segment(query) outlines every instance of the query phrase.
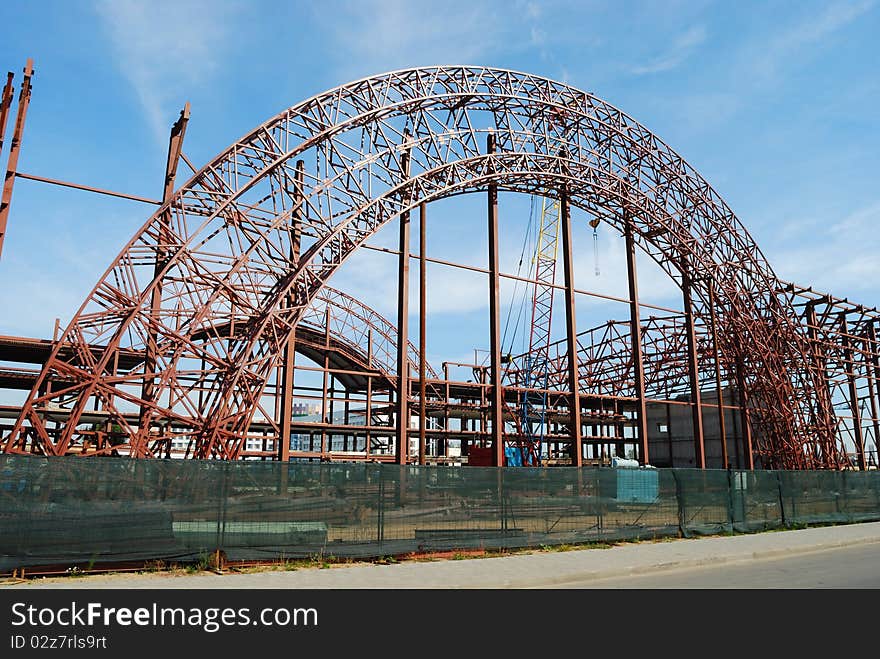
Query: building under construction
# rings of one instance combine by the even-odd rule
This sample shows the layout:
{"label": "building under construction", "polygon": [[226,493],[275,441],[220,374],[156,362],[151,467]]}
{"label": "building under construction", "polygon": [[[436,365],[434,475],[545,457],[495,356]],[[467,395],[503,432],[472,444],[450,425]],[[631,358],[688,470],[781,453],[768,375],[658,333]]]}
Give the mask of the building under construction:
{"label": "building under construction", "polygon": [[[0,389],[28,391],[23,404],[0,407],[0,448],[4,453],[238,460],[375,461],[397,463],[530,466],[601,464],[617,455],[660,467],[814,469],[868,469],[876,466],[880,433],[879,311],[778,279],[743,224],[708,183],[673,150],[634,119],[589,93],[530,74],[479,67],[425,67],[395,72],[351,82],[285,109],[199,168],[182,154],[189,107],[172,128],[162,200],[141,199],[157,208],[118,254],[69,323],[50,337],[0,337]],[[488,283],[486,359],[433,365],[426,359],[426,271],[429,264],[475,271]],[[629,312],[589,327],[577,327],[577,303],[593,293],[574,278],[572,209],[594,230],[618,234],[625,247],[628,296],[614,299]],[[462,194],[483,196],[485,212],[470,219],[488,238],[487,268],[430,257],[427,231],[433,203]],[[398,273],[396,317],[388,318],[328,281],[354,252],[380,249],[395,259]],[[16,103],[11,72],[3,92],[0,143],[15,110],[0,216],[0,249],[5,235],[14,185],[21,178],[125,196],[18,170],[33,71],[28,63]],[[503,272],[499,238],[499,193],[516,193],[534,198],[532,268],[527,272]],[[527,288],[528,348],[515,355],[502,345],[502,281]],[[653,261],[680,288],[681,308],[666,308],[640,301],[636,254]],[[377,248],[368,239],[393,221],[398,228],[397,249]],[[409,332],[410,297],[418,302],[418,332]],[[410,268],[419,269],[419,292],[410,296]],[[192,167],[192,176],[177,175],[180,161]],[[552,333],[553,319],[565,326],[561,338]]]}

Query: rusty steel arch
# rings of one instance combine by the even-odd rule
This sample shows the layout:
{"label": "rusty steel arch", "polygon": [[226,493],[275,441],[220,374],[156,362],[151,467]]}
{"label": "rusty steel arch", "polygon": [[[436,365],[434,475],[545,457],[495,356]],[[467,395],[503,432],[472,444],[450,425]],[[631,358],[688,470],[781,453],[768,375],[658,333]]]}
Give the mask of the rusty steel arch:
{"label": "rusty steel arch", "polygon": [[[362,301],[340,290],[326,286],[307,309],[298,323],[298,327],[309,326],[316,328],[318,332],[323,332],[325,328],[326,318],[330,319],[330,334],[356,351],[372,363],[363,365],[371,366],[392,380],[394,376],[398,337],[395,325],[377,311],[371,308]],[[409,340],[407,346],[408,362],[412,370],[418,370],[419,360],[419,349]],[[436,380],[439,376],[431,363],[426,363],[427,374]]]}
{"label": "rusty steel arch", "polygon": [[[6,451],[23,450],[28,443],[49,454],[71,443],[83,410],[94,400],[121,419],[120,405],[148,406],[160,417],[188,416],[195,425],[200,457],[235,458],[238,439],[250,425],[260,395],[294,326],[340,264],[377,229],[420,203],[496,185],[500,189],[552,196],[565,187],[571,203],[621,231],[631,230],[636,243],[681,285],[692,291],[698,316],[714,298],[720,350],[737,366],[745,386],[756,437],[755,452],[766,466],[794,468],[837,465],[839,450],[832,425],[817,395],[807,341],[800,331],[797,315],[769,264],[736,216],[703,178],[667,145],[635,120],[593,95],[539,76],[491,68],[453,66],[409,69],[363,79],[338,87],[287,109],[238,140],[186,182],[121,251],[66,329],[61,341],[75,349],[65,360],[55,351],[26,402],[6,444]],[[113,372],[114,355],[124,348],[146,351],[155,365],[120,376]],[[51,437],[39,412],[49,404],[69,410],[69,420]],[[50,374],[67,376],[74,384],[45,394],[43,385]],[[144,437],[132,428],[132,454],[143,455]],[[220,336],[211,328],[235,325],[234,337]],[[488,154],[483,137],[494,133],[498,149]],[[192,399],[195,385],[208,393],[198,407]],[[295,239],[302,255],[291,261]],[[98,355],[88,346],[104,346]]]}

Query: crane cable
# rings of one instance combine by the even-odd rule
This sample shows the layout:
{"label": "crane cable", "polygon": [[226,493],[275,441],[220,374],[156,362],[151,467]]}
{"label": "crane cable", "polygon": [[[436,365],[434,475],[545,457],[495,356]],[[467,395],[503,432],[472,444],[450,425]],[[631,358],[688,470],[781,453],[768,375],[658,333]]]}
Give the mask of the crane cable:
{"label": "crane cable", "polygon": [[593,218],[589,223],[593,230],[593,241],[594,263],[594,268],[595,276],[600,276],[599,257],[598,235],[597,228],[600,222],[600,218]]}
{"label": "crane cable", "polygon": [[[512,353],[518,330],[522,321],[529,284],[516,279],[514,283],[514,290],[508,312],[501,343],[503,354]],[[521,278],[523,264],[527,251],[532,252],[535,250],[530,249],[531,243],[532,230],[534,223],[536,208],[536,197],[532,194],[530,202],[529,218],[525,233],[516,275]],[[518,308],[516,320],[513,327],[508,350],[505,352],[503,348],[506,342],[511,319],[515,308]],[[522,291],[522,297],[518,305],[516,304],[517,292],[521,283],[523,284]],[[529,265],[529,278],[531,278],[531,265]],[[525,353],[525,347],[520,351]],[[535,260],[533,255],[532,262]]]}

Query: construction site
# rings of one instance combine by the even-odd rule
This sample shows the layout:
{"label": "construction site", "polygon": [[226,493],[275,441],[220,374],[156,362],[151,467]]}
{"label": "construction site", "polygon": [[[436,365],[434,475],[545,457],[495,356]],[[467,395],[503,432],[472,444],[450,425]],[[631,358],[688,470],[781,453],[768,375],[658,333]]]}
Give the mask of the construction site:
{"label": "construction site", "polygon": [[[17,160],[27,141],[26,120],[34,67],[29,60],[19,85],[11,72],[2,93],[0,137],[10,145],[0,211],[0,242],[15,229],[13,190],[19,180],[121,197],[150,206],[127,245],[106,245],[109,267],[72,318],[57,325],[53,336],[0,336],[0,450],[7,454],[313,462],[384,462],[421,465],[539,467],[608,465],[615,457],[657,467],[865,470],[876,468],[880,433],[879,311],[778,278],[742,222],[703,178],[663,141],[623,112],[588,93],[531,74],[477,67],[430,67],[400,71],[351,82],[287,108],[200,166],[184,155],[189,105],[171,128],[162,199],[153,200],[20,171]],[[440,267],[465,271],[488,300],[485,332],[471,360],[428,360],[427,301],[432,295],[455,299],[462,291],[433,289],[426,273]],[[488,248],[479,265],[433,256],[429,236],[433,209],[458,197],[469,197],[467,223]],[[396,313],[385,316],[350,291],[335,287],[334,275],[365,251],[394,261]],[[589,279],[575,281],[576,257],[594,250],[598,275],[600,231],[622,245],[627,297],[591,292]],[[677,286],[681,305],[669,308],[640,300],[638,257]],[[519,197],[520,268],[504,270],[514,259],[500,248],[509,197]],[[616,303],[620,313],[586,325],[576,309],[597,299]],[[394,235],[390,248],[370,241],[386,224]],[[512,314],[519,324],[518,349],[505,340]]]}
{"label": "construction site", "polygon": [[[149,207],[126,245],[102,245],[108,267],[70,320],[57,320],[51,336],[0,335],[0,573],[66,572],[164,561],[256,562],[313,556],[367,557],[762,530],[805,524],[876,520],[880,514],[878,462],[880,379],[879,310],[778,278],[743,224],[707,182],[655,134],[596,96],[545,78],[507,70],[464,66],[413,68],[354,81],[282,110],[200,167],[184,154],[190,104],[171,127],[161,198],[152,199],[20,169],[35,66],[28,59],[19,85],[9,72],[0,107],[0,142],[8,142],[8,161],[0,209],[0,245],[16,228],[15,185],[57,186]],[[462,312],[445,319],[432,305]]]}

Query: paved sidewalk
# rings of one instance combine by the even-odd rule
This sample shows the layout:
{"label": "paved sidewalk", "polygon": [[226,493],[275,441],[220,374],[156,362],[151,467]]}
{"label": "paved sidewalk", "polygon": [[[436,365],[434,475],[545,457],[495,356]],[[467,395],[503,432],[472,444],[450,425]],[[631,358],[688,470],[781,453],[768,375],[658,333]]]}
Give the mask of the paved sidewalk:
{"label": "paved sidewalk", "polygon": [[353,564],[334,566],[328,569],[302,568],[291,571],[267,571],[248,574],[231,573],[223,574],[206,573],[193,575],[133,574],[104,575],[79,578],[53,578],[41,579],[5,586],[25,588],[204,588],[217,589],[240,588],[394,588],[550,588],[572,582],[680,568],[743,562],[749,560],[801,554],[839,547],[880,542],[880,522],[744,535],[623,544],[606,549],[539,552],[509,556],[460,560],[412,561],[389,565]]}

